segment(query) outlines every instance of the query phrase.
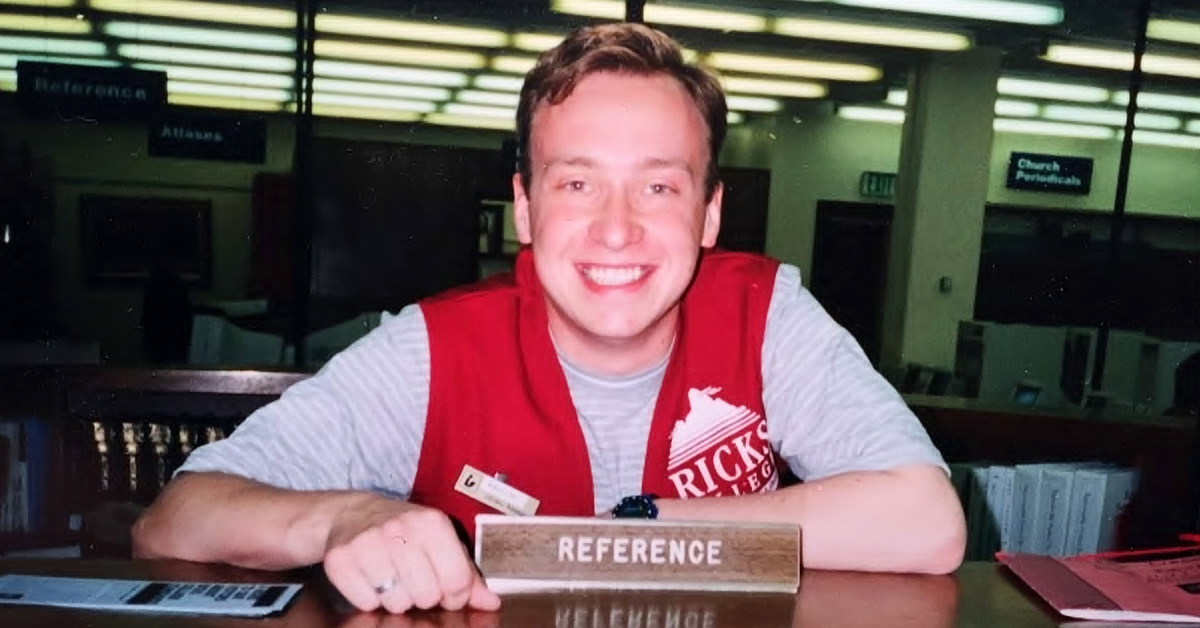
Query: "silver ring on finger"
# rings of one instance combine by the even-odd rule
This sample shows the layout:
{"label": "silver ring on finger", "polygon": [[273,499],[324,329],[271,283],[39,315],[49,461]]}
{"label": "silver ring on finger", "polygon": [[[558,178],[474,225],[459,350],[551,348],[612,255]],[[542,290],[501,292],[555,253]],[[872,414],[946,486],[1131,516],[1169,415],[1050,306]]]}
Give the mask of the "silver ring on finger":
{"label": "silver ring on finger", "polygon": [[374,587],[375,592],[379,595],[383,595],[397,586],[397,578],[393,575]]}

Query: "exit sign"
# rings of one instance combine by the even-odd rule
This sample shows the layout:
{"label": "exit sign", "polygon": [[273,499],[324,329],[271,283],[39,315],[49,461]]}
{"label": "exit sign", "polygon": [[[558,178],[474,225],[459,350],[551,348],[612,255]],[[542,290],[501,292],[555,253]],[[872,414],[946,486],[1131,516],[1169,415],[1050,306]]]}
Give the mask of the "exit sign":
{"label": "exit sign", "polygon": [[860,193],[863,197],[891,199],[895,194],[895,186],[897,175],[894,173],[889,173],[866,171],[862,173],[860,181]]}

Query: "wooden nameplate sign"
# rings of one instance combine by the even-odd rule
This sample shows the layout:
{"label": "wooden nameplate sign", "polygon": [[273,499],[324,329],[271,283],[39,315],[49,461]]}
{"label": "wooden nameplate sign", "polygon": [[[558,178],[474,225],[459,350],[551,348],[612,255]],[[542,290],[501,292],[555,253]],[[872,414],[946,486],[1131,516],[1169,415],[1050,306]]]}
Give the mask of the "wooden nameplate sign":
{"label": "wooden nameplate sign", "polygon": [[780,524],[668,521],[571,517],[530,517],[484,514],[476,518],[475,558],[490,588],[500,593],[551,590],[590,589],[631,589],[778,592],[796,593],[800,574],[800,531],[798,525]]}

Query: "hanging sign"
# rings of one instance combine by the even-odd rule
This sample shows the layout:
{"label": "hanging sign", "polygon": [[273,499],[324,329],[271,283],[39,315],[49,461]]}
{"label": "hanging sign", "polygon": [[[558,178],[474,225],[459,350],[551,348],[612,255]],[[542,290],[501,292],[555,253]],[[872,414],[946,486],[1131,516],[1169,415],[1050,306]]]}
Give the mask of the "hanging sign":
{"label": "hanging sign", "polygon": [[167,79],[166,72],[119,68],[26,61],[17,62],[17,92],[19,105],[31,115],[114,120],[144,120],[156,115],[166,106]]}
{"label": "hanging sign", "polygon": [[170,113],[150,126],[148,141],[150,155],[162,157],[178,157],[263,164],[266,151],[266,125],[264,120],[239,116],[209,116]]}
{"label": "hanging sign", "polygon": [[1010,158],[1007,182],[1007,188],[1014,189],[1085,195],[1090,193],[1093,167],[1093,159],[1087,158],[1013,152]]}

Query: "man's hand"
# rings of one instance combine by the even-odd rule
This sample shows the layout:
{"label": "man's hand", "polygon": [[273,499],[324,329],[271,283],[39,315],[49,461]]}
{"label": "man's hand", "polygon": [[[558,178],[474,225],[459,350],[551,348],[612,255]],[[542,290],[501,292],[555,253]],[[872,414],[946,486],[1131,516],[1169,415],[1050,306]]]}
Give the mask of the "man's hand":
{"label": "man's hand", "polygon": [[450,611],[468,607],[480,610],[496,610],[500,604],[499,596],[487,588],[459,539],[449,518],[439,511],[405,502],[379,498],[354,503],[337,514],[330,529],[326,546],[324,566],[330,581],[354,606],[363,611],[371,611],[381,606],[391,613],[401,613],[413,607],[427,609],[439,606]]}

